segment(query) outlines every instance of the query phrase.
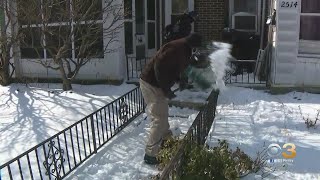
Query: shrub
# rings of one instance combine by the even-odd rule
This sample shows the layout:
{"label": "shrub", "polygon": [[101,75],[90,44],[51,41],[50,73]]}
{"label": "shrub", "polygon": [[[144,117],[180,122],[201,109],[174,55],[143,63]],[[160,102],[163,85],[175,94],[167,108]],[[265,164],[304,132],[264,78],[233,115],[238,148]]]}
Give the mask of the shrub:
{"label": "shrub", "polygon": [[[218,146],[209,149],[203,146],[195,145],[196,144],[186,146],[184,157],[184,161],[182,163],[182,173],[181,177],[177,177],[177,179],[198,179],[205,180],[209,179],[228,180],[232,180],[236,179],[253,171],[257,172],[257,165],[262,165],[251,159],[251,158],[238,148],[234,151],[230,149],[228,143],[224,140],[222,141],[218,140]],[[174,140],[168,141],[164,144],[164,147],[159,154],[158,158],[161,163],[161,168],[168,164],[172,158],[177,152],[178,148],[182,141],[175,139]]]}

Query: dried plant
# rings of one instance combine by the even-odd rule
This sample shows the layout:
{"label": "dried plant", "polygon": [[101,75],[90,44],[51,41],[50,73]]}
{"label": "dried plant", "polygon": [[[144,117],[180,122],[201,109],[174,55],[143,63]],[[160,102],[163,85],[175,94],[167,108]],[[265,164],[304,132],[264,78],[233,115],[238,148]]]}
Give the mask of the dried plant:
{"label": "dried plant", "polygon": [[319,120],[320,110],[317,110],[317,114],[316,114],[315,118],[311,119],[310,117],[309,119],[309,114],[307,117],[303,116],[301,107],[299,105],[299,110],[302,117],[308,129],[312,127],[315,128],[316,128],[317,121]]}

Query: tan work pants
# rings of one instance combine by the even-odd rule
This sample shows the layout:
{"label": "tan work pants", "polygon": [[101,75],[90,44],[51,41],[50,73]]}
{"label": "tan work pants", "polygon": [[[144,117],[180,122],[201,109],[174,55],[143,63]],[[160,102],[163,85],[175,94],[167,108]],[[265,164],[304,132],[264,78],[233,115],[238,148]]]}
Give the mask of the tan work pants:
{"label": "tan work pants", "polygon": [[140,80],[140,88],[142,92],[145,101],[147,105],[146,110],[146,112],[148,116],[151,120],[151,126],[150,133],[146,146],[145,153],[150,156],[155,157],[156,157],[159,151],[160,151],[161,145],[163,138],[167,136],[171,131],[169,129],[170,127],[168,121],[168,101],[163,92],[160,88],[155,87],[146,82],[141,79]]}

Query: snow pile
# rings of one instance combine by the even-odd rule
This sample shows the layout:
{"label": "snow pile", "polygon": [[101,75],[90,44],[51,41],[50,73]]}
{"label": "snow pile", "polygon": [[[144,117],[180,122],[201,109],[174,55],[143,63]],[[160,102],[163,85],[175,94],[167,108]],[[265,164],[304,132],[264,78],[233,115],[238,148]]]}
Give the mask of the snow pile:
{"label": "snow pile", "polygon": [[230,70],[230,66],[228,64],[230,58],[232,57],[231,54],[232,45],[228,44],[229,43],[216,42],[212,42],[212,45],[213,47],[218,49],[210,54],[209,57],[210,61],[211,61],[210,65],[213,73],[214,73],[214,77],[215,81],[214,88],[216,89],[223,90],[225,87],[224,78],[226,74],[226,71]]}

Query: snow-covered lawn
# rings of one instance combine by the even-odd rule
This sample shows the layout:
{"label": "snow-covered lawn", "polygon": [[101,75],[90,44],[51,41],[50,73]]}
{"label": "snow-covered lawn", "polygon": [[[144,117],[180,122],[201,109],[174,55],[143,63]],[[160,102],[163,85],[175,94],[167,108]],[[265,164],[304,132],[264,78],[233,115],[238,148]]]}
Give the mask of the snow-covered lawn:
{"label": "snow-covered lawn", "polygon": [[[314,180],[320,178],[320,126],[308,129],[304,122],[303,117],[315,120],[317,115],[317,111],[320,110],[320,95],[297,92],[293,92],[282,95],[272,95],[263,91],[237,87],[229,87],[224,91],[220,92],[218,103],[216,119],[214,127],[209,136],[209,145],[213,146],[217,143],[217,139],[226,139],[232,148],[239,147],[253,158],[257,157],[256,153],[266,148],[273,143],[278,143],[281,147],[286,143],[291,143],[295,144],[297,153],[292,163],[285,165],[285,163],[268,163],[268,166],[277,169],[266,179],[310,179]],[[244,179],[258,179],[260,174],[246,176]],[[272,159],[282,159],[281,155]],[[319,120],[317,124],[320,124]]]}
{"label": "snow-covered lawn", "polygon": [[83,118],[89,114],[119,97],[129,91],[135,88],[135,85],[123,84],[119,86],[105,85],[73,85],[73,91],[64,92],[60,89],[61,84],[47,84],[29,84],[29,87],[23,84],[14,84],[7,87],[0,86],[0,165],[22,153],[60,131]]}
{"label": "snow-covered lawn", "polygon": [[[282,164],[268,164],[272,166],[277,166],[276,170],[267,178],[274,179],[320,179],[320,127],[307,129],[302,117],[314,120],[320,107],[320,95],[298,92],[294,92],[282,95],[272,95],[263,91],[237,87],[229,87],[219,94],[216,120],[208,139],[208,144],[212,146],[216,144],[217,139],[226,139],[234,149],[237,145],[254,159],[257,151],[261,151],[273,143],[277,143],[281,146],[286,143],[292,143],[296,145],[297,156],[293,159],[293,163],[282,168]],[[63,92],[59,89],[60,85],[50,85],[49,89],[45,85],[34,85],[28,89],[25,85],[15,84],[8,87],[0,87],[0,164],[5,162],[67,127],[93,111],[122,95],[135,87],[134,85],[109,86],[103,85],[85,86],[75,85],[72,92]],[[144,149],[150,123],[144,114],[139,117],[103,147],[91,158],[81,166],[67,178],[72,180],[83,179],[141,179],[158,173],[157,168],[143,164]],[[170,107],[170,124],[177,134],[180,130],[185,133],[196,116],[197,111],[193,110]],[[183,91],[177,93],[177,100],[197,102],[204,102],[210,92],[193,92]],[[255,179],[260,177],[250,174],[243,179]]]}

